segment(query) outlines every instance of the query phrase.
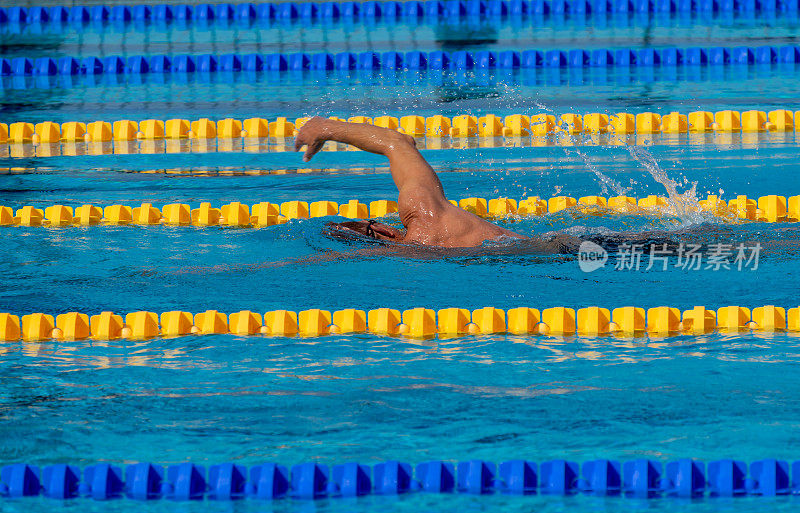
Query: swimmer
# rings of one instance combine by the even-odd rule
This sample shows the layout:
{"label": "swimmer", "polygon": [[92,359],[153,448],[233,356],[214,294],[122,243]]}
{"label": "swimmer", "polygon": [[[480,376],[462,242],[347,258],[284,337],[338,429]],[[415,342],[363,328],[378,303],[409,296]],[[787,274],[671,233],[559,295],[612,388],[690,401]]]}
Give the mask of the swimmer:
{"label": "swimmer", "polygon": [[349,144],[365,151],[386,156],[389,160],[391,174],[398,190],[398,213],[405,230],[400,230],[386,224],[371,220],[333,223],[335,229],[348,230],[379,240],[423,246],[450,248],[478,247],[486,241],[504,238],[526,239],[528,238],[493,224],[452,204],[446,199],[442,184],[434,171],[417,149],[414,138],[390,129],[359,123],[349,123],[315,117],[306,122],[298,132],[295,143],[296,152],[306,145],[303,161],[307,162],[320,150],[326,141],[334,141]]}
{"label": "swimmer", "polygon": [[[376,240],[403,243],[394,249],[407,256],[437,256],[461,254],[485,254],[485,242],[498,241],[503,243],[492,247],[492,253],[576,254],[582,241],[592,241],[611,251],[623,244],[665,244],[673,248],[682,242],[691,242],[697,238],[726,240],[730,235],[723,227],[705,224],[669,231],[591,235],[580,237],[558,232],[536,237],[527,237],[495,225],[450,203],[446,198],[439,178],[417,149],[414,138],[393,130],[360,123],[349,123],[315,117],[306,122],[296,135],[295,148],[298,152],[305,145],[303,159],[306,163],[320,150],[326,141],[335,141],[349,144],[370,152],[383,155],[389,159],[391,175],[398,189],[398,212],[405,231],[374,220],[362,220],[329,224],[333,235],[359,234]],[[385,254],[385,248],[364,248],[352,256]],[[342,258],[342,254],[336,253],[330,258]]]}
{"label": "swimmer", "polygon": [[680,243],[709,243],[719,241],[732,242],[736,234],[720,225],[705,224],[669,231],[594,234],[578,237],[559,232],[527,237],[500,227],[451,204],[446,198],[439,178],[417,149],[413,138],[393,130],[360,123],[349,123],[315,117],[306,122],[296,135],[295,150],[307,147],[302,159],[307,162],[320,151],[326,141],[344,142],[366,151],[386,156],[389,160],[391,175],[398,189],[398,210],[404,231],[374,220],[362,220],[328,224],[332,229],[330,235],[349,241],[365,237],[374,241],[400,243],[391,247],[384,244],[347,251],[326,250],[311,255],[255,264],[218,265],[211,267],[194,267],[183,269],[178,273],[202,273],[251,272],[256,270],[294,265],[317,265],[327,262],[338,262],[345,259],[396,256],[419,259],[474,257],[532,256],[547,255],[570,258],[578,253],[581,242],[591,241],[610,251],[616,251],[624,244],[657,245],[674,251]]}

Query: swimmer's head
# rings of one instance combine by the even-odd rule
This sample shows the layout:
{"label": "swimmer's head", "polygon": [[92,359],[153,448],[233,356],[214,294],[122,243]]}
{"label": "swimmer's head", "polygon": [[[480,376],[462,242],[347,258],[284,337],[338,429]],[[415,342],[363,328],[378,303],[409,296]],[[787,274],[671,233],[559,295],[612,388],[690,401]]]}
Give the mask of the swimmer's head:
{"label": "swimmer's head", "polygon": [[328,223],[330,234],[336,237],[347,238],[351,238],[359,236],[381,241],[391,241],[398,242],[403,240],[404,234],[403,232],[389,225],[372,220],[359,220],[336,223]]}

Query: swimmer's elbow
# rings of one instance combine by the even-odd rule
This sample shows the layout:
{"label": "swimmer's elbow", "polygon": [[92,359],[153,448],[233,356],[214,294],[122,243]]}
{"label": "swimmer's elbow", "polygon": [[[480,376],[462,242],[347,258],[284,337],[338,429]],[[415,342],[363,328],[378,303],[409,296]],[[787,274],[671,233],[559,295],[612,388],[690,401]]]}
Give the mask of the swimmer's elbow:
{"label": "swimmer's elbow", "polygon": [[398,132],[394,132],[386,141],[387,154],[406,152],[410,150],[416,151],[416,140],[411,136]]}

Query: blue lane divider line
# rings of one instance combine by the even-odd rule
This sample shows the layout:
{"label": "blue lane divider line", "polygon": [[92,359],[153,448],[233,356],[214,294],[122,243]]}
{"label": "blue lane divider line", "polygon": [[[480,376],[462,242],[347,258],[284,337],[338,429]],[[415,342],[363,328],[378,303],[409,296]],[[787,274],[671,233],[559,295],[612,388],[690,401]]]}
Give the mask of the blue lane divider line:
{"label": "blue lane divider line", "polygon": [[[761,8],[762,2],[756,3],[755,11],[743,3],[741,8],[729,0],[660,0],[634,3],[576,2],[569,3],[562,0],[549,0],[551,3],[523,2],[524,8],[514,10],[515,2],[494,11],[508,13],[494,16],[484,10],[484,14],[448,15],[447,3],[442,14],[436,14],[440,10],[431,8],[428,16],[421,3],[418,8],[402,9],[395,16],[391,8],[381,15],[362,16],[359,8],[348,9],[329,2],[299,4],[296,9],[279,9],[273,4],[236,4],[232,16],[224,9],[223,14],[195,15],[192,6],[131,6],[127,12],[120,6],[114,6],[111,11],[85,7],[28,7],[0,8],[0,31],[35,37],[44,31],[55,33],[91,31],[98,32],[108,28],[117,32],[132,30],[141,31],[148,28],[161,31],[173,23],[182,30],[213,30],[234,27],[249,28],[253,23],[267,29],[277,25],[289,29],[311,24],[352,26],[357,23],[372,27],[379,23],[386,24],[380,29],[391,30],[393,25],[403,24],[409,27],[445,24],[454,29],[485,30],[489,26],[509,24],[518,29],[521,23],[532,22],[535,28],[569,21],[579,25],[590,23],[606,24],[611,20],[634,19],[649,26],[654,18],[662,23],[679,16],[682,24],[689,23],[702,26],[737,25],[743,21],[761,20],[771,25],[779,21],[795,23],[800,15],[795,0],[777,0],[776,8]],[[416,2],[410,1],[402,4],[413,7]],[[709,2],[708,8],[698,8]],[[342,16],[343,12],[352,16]]]}
{"label": "blue lane divider line", "polygon": [[456,493],[478,495],[495,493],[561,495],[581,494],[643,498],[684,497],[778,496],[800,493],[800,461],[765,459],[749,463],[727,459],[706,463],[691,459],[680,459],[663,464],[659,461],[643,459],[622,462],[602,459],[580,463],[564,460],[554,460],[537,463],[525,460],[506,461],[499,464],[481,460],[462,461],[455,465],[445,461],[428,461],[413,467],[406,462],[389,461],[369,466],[352,462],[332,466],[311,462],[294,465],[290,469],[272,462],[249,467],[232,463],[213,465],[208,468],[188,462],[166,467],[146,462],[127,465],[124,469],[112,464],[102,463],[81,468],[66,464],[49,465],[43,468],[26,464],[11,464],[0,468],[0,496],[12,498],[42,496],[61,500],[83,497],[99,500],[126,498],[143,501],[164,499],[179,501],[210,499],[219,500],[257,499],[268,500],[287,498],[310,500],[322,498],[356,497],[370,494],[397,495],[409,493]]}
{"label": "blue lane divider line", "polygon": [[10,59],[0,58],[0,76],[94,75],[98,74],[203,73],[254,71],[291,71],[372,70],[450,70],[540,68],[640,67],[715,66],[743,66],[800,63],[800,45],[785,46],[664,48],[571,50],[477,51],[385,52],[364,52],[270,54],[178,55],[129,56],[125,60],[121,56],[87,57],[80,60],[70,57],[51,58],[43,57],[34,59],[19,57]]}
{"label": "blue lane divider line", "polygon": [[179,5],[115,5],[110,8],[102,5],[94,6],[51,7],[35,6],[27,8],[19,6],[0,8],[0,23],[25,24],[38,24],[50,22],[89,22],[144,23],[179,21],[190,21],[202,23],[237,20],[351,20],[368,21],[429,18],[438,21],[482,17],[502,17],[519,18],[552,14],[593,15],[604,15],[608,13],[679,13],[684,12],[707,13],[733,13],[747,15],[759,12],[796,14],[800,5],[799,0],[424,0],[412,0],[401,2],[388,0],[384,1],[301,2]]}

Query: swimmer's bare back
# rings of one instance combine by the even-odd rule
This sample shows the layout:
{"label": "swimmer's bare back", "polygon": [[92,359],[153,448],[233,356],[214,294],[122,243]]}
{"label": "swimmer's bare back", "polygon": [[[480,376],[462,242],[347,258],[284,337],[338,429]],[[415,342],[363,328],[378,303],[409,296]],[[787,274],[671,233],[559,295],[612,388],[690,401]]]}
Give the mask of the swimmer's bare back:
{"label": "swimmer's bare back", "polygon": [[295,146],[297,151],[306,146],[303,160],[307,162],[320,150],[326,141],[333,141],[349,144],[365,151],[386,156],[389,160],[391,175],[399,191],[398,200],[399,215],[406,232],[392,238],[405,243],[452,248],[480,246],[484,241],[506,236],[521,239],[525,237],[490,223],[473,214],[453,205],[446,199],[442,185],[436,174],[417,149],[413,138],[393,130],[360,123],[349,123],[315,117],[305,123],[296,135]]}

